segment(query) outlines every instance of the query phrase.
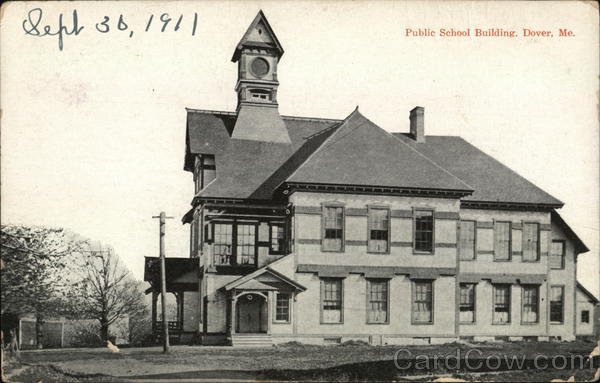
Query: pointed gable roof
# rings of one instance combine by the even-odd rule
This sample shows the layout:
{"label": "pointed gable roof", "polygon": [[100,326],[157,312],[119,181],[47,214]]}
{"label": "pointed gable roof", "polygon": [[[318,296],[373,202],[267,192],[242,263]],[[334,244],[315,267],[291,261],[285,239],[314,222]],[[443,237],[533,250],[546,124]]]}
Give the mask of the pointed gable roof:
{"label": "pointed gable roof", "polygon": [[573,230],[566,222],[557,211],[553,210],[551,213],[551,221],[557,224],[559,228],[560,228],[569,239],[573,241],[575,248],[576,255],[583,253],[589,252],[589,249]]}
{"label": "pointed gable roof", "polygon": [[274,49],[277,53],[277,57],[280,58],[284,52],[283,48],[280,43],[267,20],[262,10],[260,10],[253,21],[250,25],[237,45],[231,60],[231,61],[236,63],[244,46],[264,47]]}
{"label": "pointed gable roof", "polygon": [[600,302],[596,297],[579,282],[577,282],[576,285],[578,289],[592,301],[592,303],[596,304]]}
{"label": "pointed gable roof", "polygon": [[306,287],[292,279],[272,269],[268,266],[263,267],[251,273],[241,277],[227,284],[223,288],[227,291],[234,289],[242,289],[244,285],[248,289],[261,289],[261,286],[268,285],[270,290],[274,284],[277,284],[287,286],[292,289],[298,291],[305,291]]}
{"label": "pointed gable roof", "polygon": [[286,181],[300,183],[335,184],[368,186],[401,187],[420,189],[430,189],[472,191],[471,187],[408,145],[398,140],[359,113],[357,109],[347,117],[341,125]]}

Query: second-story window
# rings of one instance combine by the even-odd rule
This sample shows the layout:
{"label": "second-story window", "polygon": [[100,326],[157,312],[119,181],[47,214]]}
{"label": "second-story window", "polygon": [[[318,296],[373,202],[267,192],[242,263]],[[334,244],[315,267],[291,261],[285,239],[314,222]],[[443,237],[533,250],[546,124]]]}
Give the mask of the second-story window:
{"label": "second-story window", "polygon": [[283,222],[275,222],[270,224],[270,254],[282,254],[285,249],[285,226]]}
{"label": "second-story window", "polygon": [[376,253],[384,253],[388,252],[389,246],[389,210],[385,208],[369,208],[368,213],[368,225],[369,229],[368,242],[368,251]]}
{"label": "second-story window", "polygon": [[550,259],[550,267],[553,269],[564,269],[565,265],[565,241],[561,240],[553,240],[552,243]]}
{"label": "second-story window", "polygon": [[343,251],[344,229],[343,207],[335,206],[323,206],[323,213],[322,246],[324,251]]}
{"label": "second-story window", "polygon": [[496,221],[494,224],[494,260],[501,261],[506,261],[511,259],[511,226],[510,222],[504,222]]}
{"label": "second-story window", "polygon": [[233,247],[233,225],[225,223],[216,223],[214,226],[214,245],[213,249],[214,255],[214,265],[229,265],[232,263]]}
{"label": "second-story window", "polygon": [[537,261],[539,252],[539,225],[536,223],[523,223],[523,261]]}
{"label": "second-story window", "polygon": [[246,265],[253,265],[255,262],[256,247],[255,249],[256,241],[256,226],[251,224],[237,224],[237,252],[236,257],[237,264]]}
{"label": "second-story window", "polygon": [[471,260],[475,259],[475,221],[460,221],[460,246],[459,251],[461,260]]}
{"label": "second-story window", "polygon": [[414,210],[414,249],[416,252],[431,253],[433,252],[434,231],[434,218],[432,210]]}

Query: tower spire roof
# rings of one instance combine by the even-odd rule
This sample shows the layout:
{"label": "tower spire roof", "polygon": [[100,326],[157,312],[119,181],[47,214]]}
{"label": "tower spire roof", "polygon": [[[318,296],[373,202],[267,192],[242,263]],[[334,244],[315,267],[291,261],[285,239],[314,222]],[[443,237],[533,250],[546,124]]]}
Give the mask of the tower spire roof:
{"label": "tower spire roof", "polygon": [[231,60],[233,62],[237,62],[244,46],[251,46],[263,48],[267,48],[275,50],[278,60],[283,55],[284,50],[272,29],[262,10],[259,11],[253,21],[250,25],[237,45]]}

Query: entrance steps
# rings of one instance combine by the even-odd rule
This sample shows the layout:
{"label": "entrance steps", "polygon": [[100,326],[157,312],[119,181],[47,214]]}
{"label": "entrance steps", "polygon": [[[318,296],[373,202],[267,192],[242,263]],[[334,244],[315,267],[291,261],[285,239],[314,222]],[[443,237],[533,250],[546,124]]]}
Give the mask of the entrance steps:
{"label": "entrance steps", "polygon": [[266,334],[258,333],[260,334],[231,334],[231,345],[237,347],[269,347],[273,345],[272,339],[270,335]]}

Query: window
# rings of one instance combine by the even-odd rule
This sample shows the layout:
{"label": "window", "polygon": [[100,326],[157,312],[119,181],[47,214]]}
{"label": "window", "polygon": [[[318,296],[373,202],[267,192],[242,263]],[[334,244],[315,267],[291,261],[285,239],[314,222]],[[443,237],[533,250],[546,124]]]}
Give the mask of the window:
{"label": "window", "polygon": [[563,323],[564,291],[564,286],[551,286],[550,313],[550,321],[552,322]]}
{"label": "window", "polygon": [[511,286],[509,285],[493,285],[494,297],[493,324],[501,324],[510,323],[510,304],[511,296],[510,292]]}
{"label": "window", "polygon": [[270,230],[270,254],[279,254],[284,253],[285,247],[285,225],[282,223],[271,223]]}
{"label": "window", "polygon": [[367,323],[387,323],[388,319],[388,280],[367,279]]}
{"label": "window", "polygon": [[475,284],[471,283],[466,283],[464,284],[460,284],[460,311],[459,318],[460,322],[465,323],[475,323]]}
{"label": "window", "polygon": [[290,322],[290,293],[276,293],[275,317],[275,321],[282,322]]}
{"label": "window", "polygon": [[581,313],[581,323],[589,323],[589,310],[582,310]]}
{"label": "window", "polygon": [[559,240],[553,240],[552,243],[550,261],[550,267],[553,269],[564,269],[565,265],[565,241]]}
{"label": "window", "polygon": [[236,257],[237,264],[244,265],[253,265],[255,262],[255,255],[256,247],[255,249],[256,239],[256,226],[249,224],[237,224],[237,244],[236,248],[237,250]]}
{"label": "window", "polygon": [[522,323],[537,323],[538,319],[539,311],[538,313],[539,306],[538,302],[539,298],[539,290],[538,286],[526,285],[522,285]]}
{"label": "window", "polygon": [[324,251],[343,251],[343,233],[344,229],[343,224],[343,207],[329,207],[325,206],[323,210],[323,234],[322,247]]}
{"label": "window", "polygon": [[198,193],[202,188],[202,165],[201,167],[202,162],[201,160],[197,160],[193,175],[195,186],[195,193]]}
{"label": "window", "polygon": [[414,215],[414,250],[418,252],[424,252],[433,253],[433,244],[434,222],[433,211],[429,210],[415,210]]}
{"label": "window", "polygon": [[233,235],[233,224],[226,224],[220,223],[218,224],[214,224],[214,250],[213,248],[214,256],[214,265],[230,265],[232,261]]}
{"label": "window", "polygon": [[267,90],[259,89],[251,89],[249,92],[251,101],[257,101],[262,102],[271,100],[271,92]]}
{"label": "window", "polygon": [[343,293],[342,289],[343,285],[342,279],[336,278],[327,278],[321,280],[321,319],[322,323],[343,323]]}
{"label": "window", "polygon": [[504,222],[496,221],[494,224],[494,260],[501,261],[505,261],[510,260],[511,254],[511,227],[510,222]]}
{"label": "window", "polygon": [[471,260],[475,259],[475,243],[476,227],[474,221],[460,221],[460,246],[459,251],[461,260]]}
{"label": "window", "polygon": [[368,208],[368,225],[369,229],[368,244],[368,252],[385,253],[389,251],[389,209],[379,208]]}
{"label": "window", "polygon": [[536,223],[523,223],[523,261],[538,261],[539,243],[539,225]]}
{"label": "window", "polygon": [[190,233],[191,237],[190,246],[190,253],[192,257],[195,254],[198,249],[198,242],[196,226],[198,225],[197,219],[195,217],[194,219],[191,223],[190,228],[191,232]]}
{"label": "window", "polygon": [[195,192],[197,193],[202,189],[216,177],[216,173],[215,160],[213,155],[203,155],[197,158],[194,172]]}
{"label": "window", "polygon": [[412,318],[414,323],[433,323],[433,292],[432,287],[433,283],[430,281],[413,281],[413,314]]}

